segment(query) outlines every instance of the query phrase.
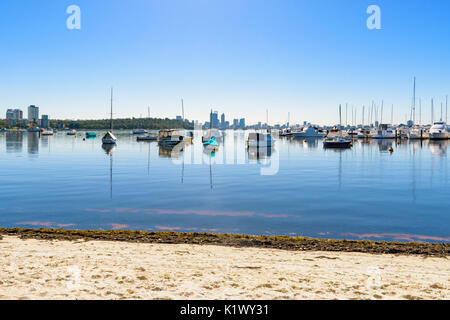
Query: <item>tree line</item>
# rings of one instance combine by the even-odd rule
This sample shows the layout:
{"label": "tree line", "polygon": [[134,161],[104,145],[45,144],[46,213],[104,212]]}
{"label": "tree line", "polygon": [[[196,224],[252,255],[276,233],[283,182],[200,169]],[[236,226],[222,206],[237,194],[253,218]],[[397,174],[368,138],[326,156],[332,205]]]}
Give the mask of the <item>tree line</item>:
{"label": "tree line", "polygon": [[[123,119],[114,119],[113,124],[113,129],[152,129],[156,130],[163,129],[178,129],[182,128],[187,129],[193,129],[192,123],[184,121],[165,118],[166,119],[148,118],[127,118]],[[51,120],[49,125],[53,128],[57,128],[62,125],[67,128],[85,130],[106,129],[110,128],[110,119],[101,119],[99,120]]]}

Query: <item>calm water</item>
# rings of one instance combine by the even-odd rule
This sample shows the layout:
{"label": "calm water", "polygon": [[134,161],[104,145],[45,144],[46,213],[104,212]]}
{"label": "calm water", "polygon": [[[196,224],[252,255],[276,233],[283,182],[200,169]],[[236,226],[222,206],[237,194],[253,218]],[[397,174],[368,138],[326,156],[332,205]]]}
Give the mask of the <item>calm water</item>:
{"label": "calm water", "polygon": [[[227,131],[218,153],[211,155],[204,151],[198,137],[192,145],[179,152],[171,152],[159,148],[156,142],[137,142],[136,137],[127,132],[117,133],[119,141],[115,150],[103,150],[100,131],[98,138],[83,141],[84,134],[74,137],[60,133],[50,137],[40,137],[32,133],[0,133],[0,227],[51,227],[89,229],[123,229],[262,234],[281,234],[331,238],[436,241],[450,242],[450,169],[447,155],[449,142],[403,142],[398,145],[392,141],[355,142],[353,149],[341,151],[323,150],[321,139],[308,141],[279,138],[270,152],[245,151],[245,133]],[[391,145],[395,150],[392,155],[387,150]]]}

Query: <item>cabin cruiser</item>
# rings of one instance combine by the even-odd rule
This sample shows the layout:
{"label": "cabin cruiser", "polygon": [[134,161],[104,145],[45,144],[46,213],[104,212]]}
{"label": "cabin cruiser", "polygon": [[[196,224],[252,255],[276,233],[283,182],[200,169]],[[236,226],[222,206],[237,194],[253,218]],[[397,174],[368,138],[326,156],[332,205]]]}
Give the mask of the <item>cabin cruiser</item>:
{"label": "cabin cruiser", "polygon": [[158,137],[158,141],[159,145],[170,146],[174,146],[178,144],[184,142],[186,142],[191,138],[187,136],[183,130],[168,129],[164,129],[159,131]]}
{"label": "cabin cruiser", "polygon": [[67,135],[76,135],[76,130],[73,129],[69,131],[68,130]]}
{"label": "cabin cruiser", "polygon": [[41,132],[42,136],[53,136],[54,132],[53,134],[53,130],[45,130]]}
{"label": "cabin cruiser", "polygon": [[279,134],[279,136],[285,137],[288,136],[292,136],[293,134],[293,133],[290,128],[285,128],[281,130]]}
{"label": "cabin cruiser", "polygon": [[299,132],[293,132],[293,136],[297,138],[320,138],[324,137],[325,134],[319,130],[311,126],[306,126]]}
{"label": "cabin cruiser", "polygon": [[371,133],[369,129],[365,128],[360,128],[357,133],[357,135],[356,135],[358,139],[366,139],[371,137]]}
{"label": "cabin cruiser", "polygon": [[265,148],[270,147],[274,144],[273,143],[272,137],[270,133],[249,133],[248,139],[247,142],[247,146],[251,148]]}
{"label": "cabin cruiser", "polygon": [[424,139],[428,138],[428,134],[426,130],[424,128],[420,127],[412,127],[407,133],[407,135],[408,139],[412,140],[419,139]]}
{"label": "cabin cruiser", "polygon": [[449,137],[449,135],[445,122],[441,121],[437,122],[434,122],[433,126],[430,128],[429,132],[429,136],[430,140],[441,140],[448,139]]}
{"label": "cabin cruiser", "polygon": [[337,136],[333,137],[329,137],[324,140],[323,144],[324,148],[351,148],[352,146],[352,142],[350,138],[348,137]]}
{"label": "cabin cruiser", "polygon": [[380,125],[380,127],[376,129],[372,130],[371,134],[373,139],[392,139],[396,138],[396,131],[394,128],[388,127],[386,126],[388,125]]}

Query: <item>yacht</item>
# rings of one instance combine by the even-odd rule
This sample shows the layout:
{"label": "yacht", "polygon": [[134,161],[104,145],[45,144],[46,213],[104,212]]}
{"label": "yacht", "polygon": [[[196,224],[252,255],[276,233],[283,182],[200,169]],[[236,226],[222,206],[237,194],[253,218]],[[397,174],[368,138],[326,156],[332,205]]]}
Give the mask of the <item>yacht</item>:
{"label": "yacht", "polygon": [[371,134],[370,129],[364,128],[360,128],[357,133],[357,138],[360,139],[366,139],[371,137]]}
{"label": "yacht", "polygon": [[392,139],[396,138],[396,130],[393,128],[389,127],[386,125],[379,125],[381,126],[377,129],[374,129],[372,132],[372,138],[375,139]]}
{"label": "yacht", "polygon": [[68,130],[67,135],[76,135],[77,131],[73,129],[69,131]]}
{"label": "yacht", "polygon": [[114,136],[113,131],[113,88],[111,88],[111,104],[110,131],[107,132],[102,139],[102,143],[104,144],[111,145],[115,145],[117,141],[117,138]]}
{"label": "yacht", "polygon": [[135,130],[131,133],[136,134],[146,134],[149,132],[146,130],[142,129],[139,129]]}
{"label": "yacht", "polygon": [[168,129],[164,129],[159,131],[158,138],[158,143],[159,145],[168,146],[174,146],[178,144],[183,142],[187,142],[188,139],[182,130]]}
{"label": "yacht", "polygon": [[[339,136],[329,137],[326,138],[323,143],[324,148],[344,148],[344,149],[353,147],[352,146],[352,142],[351,138],[342,136],[342,130],[339,130]],[[341,116],[341,105],[339,105],[339,128],[341,128],[342,117]]]}
{"label": "yacht", "polygon": [[40,134],[43,136],[53,136],[54,132],[53,134],[53,130],[45,130]]}
{"label": "yacht", "polygon": [[408,139],[413,140],[418,140],[426,139],[428,138],[428,134],[426,130],[424,128],[420,127],[412,127],[407,133],[407,135]]}
{"label": "yacht", "polygon": [[293,136],[297,138],[323,138],[325,134],[321,132],[317,129],[311,126],[306,126],[299,132],[293,132]]}
{"label": "yacht", "polygon": [[438,121],[440,122],[434,122],[433,126],[430,128],[429,135],[430,140],[442,140],[447,139],[449,138],[449,134],[447,128],[446,123],[442,121]]}
{"label": "yacht", "polygon": [[285,128],[281,130],[279,134],[279,136],[285,137],[289,137],[293,135],[293,131],[292,133],[291,128]]}

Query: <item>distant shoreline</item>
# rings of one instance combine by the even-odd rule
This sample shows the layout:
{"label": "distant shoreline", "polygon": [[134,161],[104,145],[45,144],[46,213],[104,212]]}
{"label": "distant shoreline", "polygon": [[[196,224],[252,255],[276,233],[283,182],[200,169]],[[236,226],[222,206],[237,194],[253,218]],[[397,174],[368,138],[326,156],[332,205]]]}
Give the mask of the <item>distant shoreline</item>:
{"label": "distant shoreline", "polygon": [[242,248],[257,248],[278,249],[292,251],[318,251],[341,252],[352,252],[382,254],[413,255],[446,257],[450,255],[450,244],[446,243],[395,242],[380,241],[350,240],[318,239],[303,237],[275,236],[259,236],[232,234],[192,233],[164,232],[153,232],[118,230],[103,231],[85,230],[47,229],[5,228],[0,228],[0,240],[3,236],[16,236],[22,239],[53,240],[74,241],[79,240],[92,241],[96,240],[105,241],[116,241],[138,243],[169,244],[185,244],[212,245]]}

